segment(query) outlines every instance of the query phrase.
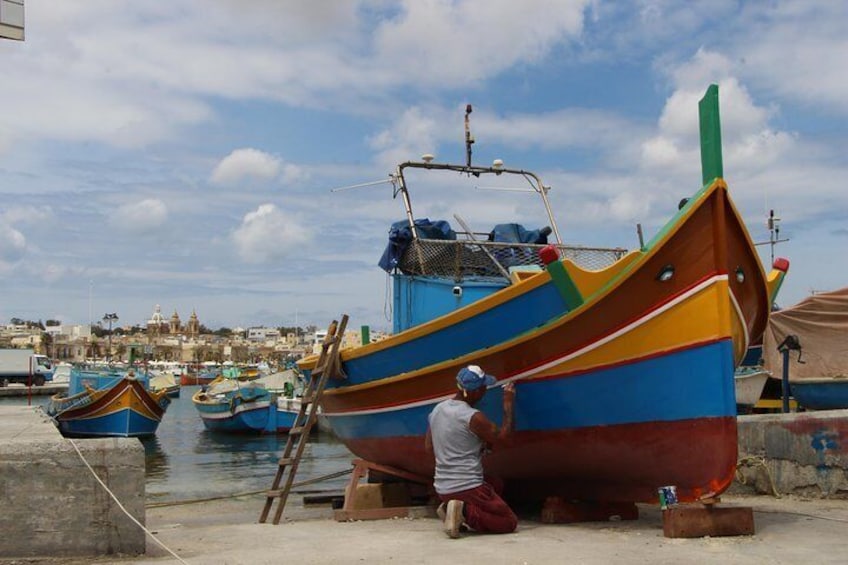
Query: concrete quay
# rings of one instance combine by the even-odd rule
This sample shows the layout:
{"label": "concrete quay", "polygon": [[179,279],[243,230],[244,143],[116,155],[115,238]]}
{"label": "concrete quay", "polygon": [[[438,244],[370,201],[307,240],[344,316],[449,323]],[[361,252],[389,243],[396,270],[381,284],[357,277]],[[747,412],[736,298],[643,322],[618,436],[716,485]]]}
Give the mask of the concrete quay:
{"label": "concrete quay", "polygon": [[[372,563],[377,564],[527,564],[574,563],[593,565],[648,563],[655,564],[728,564],[732,565],[817,563],[822,565],[845,563],[848,503],[840,500],[806,500],[793,497],[777,498],[766,496],[724,496],[722,504],[753,507],[756,529],[755,536],[672,539],[663,537],[662,516],[658,506],[639,505],[639,520],[552,525],[539,523],[533,516],[521,518],[517,532],[498,536],[469,534],[453,541],[442,532],[442,524],[434,517],[372,521],[334,522],[330,508],[305,508],[298,497],[291,500],[279,525],[256,523],[265,499],[261,495],[229,500],[147,509],[148,526],[159,541],[185,563],[209,565],[257,565],[287,563],[322,564]],[[153,565],[179,563],[177,558],[148,538],[146,555],[133,557],[114,556],[83,560],[44,560],[25,563],[79,565],[90,563]]]}
{"label": "concrete quay", "polygon": [[25,397],[31,394],[33,396],[52,396],[57,393],[67,391],[69,386],[66,381],[65,383],[47,383],[41,387],[35,386],[29,387],[26,385],[18,383],[12,383],[5,387],[0,387],[0,398],[5,397]]}
{"label": "concrete quay", "polygon": [[0,505],[0,564],[47,563],[131,563],[262,564],[293,560],[305,563],[543,563],[566,562],[594,564],[647,562],[654,563],[844,563],[848,544],[845,540],[848,506],[842,481],[846,472],[845,446],[848,411],[750,416],[739,418],[740,479],[722,498],[721,505],[752,507],[756,529],[753,536],[671,539],[663,537],[662,513],[656,505],[639,505],[639,520],[552,525],[540,523],[537,516],[523,515],[517,533],[501,536],[468,535],[458,540],[447,539],[435,517],[335,523],[330,507],[305,507],[300,497],[293,496],[279,525],[256,523],[264,502],[263,495],[144,508],[144,454],[137,440],[75,440],[127,509],[151,530],[155,540],[121,514],[112,500],[94,482],[71,445],[34,409],[0,406]]}
{"label": "concrete quay", "polygon": [[144,524],[145,472],[143,447],[137,439],[119,438],[70,440],[63,438],[56,427],[39,408],[23,406],[0,406],[0,543],[0,558],[49,556],[60,557],[120,554],[139,554],[145,552],[145,534],[118,506],[86,466],[86,461],[134,518]]}

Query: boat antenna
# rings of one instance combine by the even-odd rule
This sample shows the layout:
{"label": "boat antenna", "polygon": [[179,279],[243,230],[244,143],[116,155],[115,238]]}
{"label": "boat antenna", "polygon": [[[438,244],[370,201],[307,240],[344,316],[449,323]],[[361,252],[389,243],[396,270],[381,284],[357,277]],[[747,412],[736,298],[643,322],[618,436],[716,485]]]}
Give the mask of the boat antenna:
{"label": "boat antenna", "polygon": [[473,110],[471,104],[466,104],[465,121],[465,134],[466,156],[467,167],[471,167],[472,163],[472,145],[474,142],[474,138],[471,133],[470,128],[470,119],[469,117]]}
{"label": "boat antenna", "polygon": [[754,244],[756,246],[768,244],[770,247],[770,254],[771,264],[774,264],[774,251],[776,244],[789,241],[789,238],[780,238],[780,225],[781,218],[775,216],[773,209],[769,211],[769,215],[767,221],[767,227],[769,231],[769,241],[758,242]]}

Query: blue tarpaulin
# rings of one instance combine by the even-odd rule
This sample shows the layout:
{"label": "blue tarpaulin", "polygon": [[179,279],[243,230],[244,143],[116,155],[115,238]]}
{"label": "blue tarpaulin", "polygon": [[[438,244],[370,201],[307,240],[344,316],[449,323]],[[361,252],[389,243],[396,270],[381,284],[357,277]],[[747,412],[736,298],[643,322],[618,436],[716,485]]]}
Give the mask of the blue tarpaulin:
{"label": "blue tarpaulin", "polygon": [[499,224],[495,226],[489,236],[489,240],[495,242],[514,243],[547,244],[547,235],[551,232],[550,228],[544,228],[540,230],[526,230],[523,225],[515,223],[507,223],[505,224]]}
{"label": "blue tarpaulin", "polygon": [[[381,268],[387,272],[392,272],[398,265],[406,248],[412,239],[412,231],[407,220],[403,220],[393,223],[389,231],[389,241],[383,254],[378,263]],[[431,222],[428,218],[416,219],[414,223],[419,237],[423,239],[450,240],[456,240],[456,234],[447,221],[439,220]]]}

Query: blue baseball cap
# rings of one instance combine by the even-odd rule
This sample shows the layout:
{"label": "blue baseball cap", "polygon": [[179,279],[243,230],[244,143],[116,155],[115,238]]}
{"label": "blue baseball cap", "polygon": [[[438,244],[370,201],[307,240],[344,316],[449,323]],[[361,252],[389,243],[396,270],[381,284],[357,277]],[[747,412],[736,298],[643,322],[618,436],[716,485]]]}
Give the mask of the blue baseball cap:
{"label": "blue baseball cap", "polygon": [[458,386],[462,389],[468,391],[473,391],[483,387],[488,387],[496,383],[496,377],[486,374],[478,365],[470,365],[461,369],[458,373],[456,378]]}

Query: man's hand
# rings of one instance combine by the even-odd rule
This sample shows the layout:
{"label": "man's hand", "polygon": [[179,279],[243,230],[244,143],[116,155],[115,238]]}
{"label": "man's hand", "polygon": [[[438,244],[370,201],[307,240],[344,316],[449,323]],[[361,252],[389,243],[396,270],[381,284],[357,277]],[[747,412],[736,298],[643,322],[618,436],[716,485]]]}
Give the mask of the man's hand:
{"label": "man's hand", "polygon": [[505,436],[507,434],[512,432],[514,428],[514,410],[515,388],[513,382],[510,382],[503,386],[503,414],[504,412],[501,436]]}

